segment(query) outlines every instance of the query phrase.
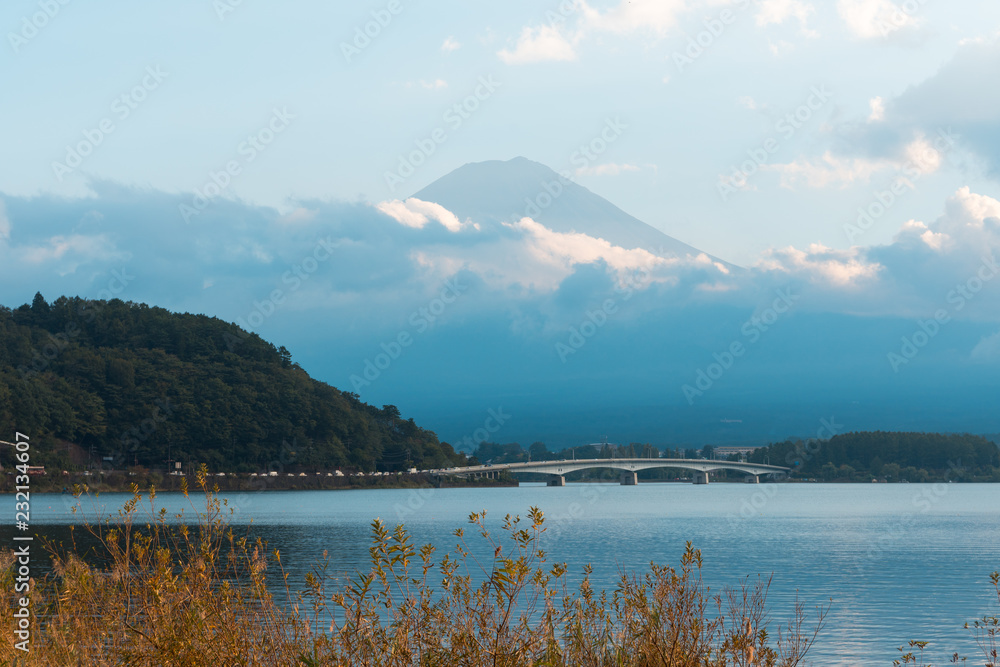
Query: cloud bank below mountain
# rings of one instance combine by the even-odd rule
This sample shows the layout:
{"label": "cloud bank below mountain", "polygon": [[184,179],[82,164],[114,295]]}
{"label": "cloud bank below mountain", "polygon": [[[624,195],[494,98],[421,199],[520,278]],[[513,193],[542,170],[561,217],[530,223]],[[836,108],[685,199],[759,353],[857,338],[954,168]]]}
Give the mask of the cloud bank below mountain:
{"label": "cloud bank below mountain", "polygon": [[[438,203],[414,198],[376,203],[295,201],[286,213],[233,200],[216,200],[189,225],[177,211],[185,196],[94,182],[92,198],[3,197],[0,221],[2,301],[9,307],[28,301],[37,289],[50,298],[63,294],[141,301],[183,311],[202,312],[237,322],[290,349],[313,374],[342,388],[431,415],[444,437],[454,437],[482,409],[506,400],[527,406],[546,396],[576,406],[619,405],[640,401],[703,416],[701,409],[751,396],[748,406],[824,396],[843,403],[855,378],[883,390],[904,380],[931,393],[954,385],[958,372],[994,372],[1000,360],[1000,281],[994,281],[1000,238],[1000,201],[963,187],[953,194],[937,214],[903,224],[890,244],[837,250],[818,245],[769,249],[754,265],[741,270],[696,250],[683,256],[614,244],[594,232],[556,231],[526,215],[505,220],[464,218]],[[522,419],[525,432],[547,428],[537,416]],[[812,394],[800,388],[819,372],[827,374]],[[704,374],[711,382],[693,398],[683,387],[696,387]],[[404,350],[393,346],[403,332],[415,342]],[[722,368],[735,342],[745,351]],[[783,294],[790,308],[775,311]]]}

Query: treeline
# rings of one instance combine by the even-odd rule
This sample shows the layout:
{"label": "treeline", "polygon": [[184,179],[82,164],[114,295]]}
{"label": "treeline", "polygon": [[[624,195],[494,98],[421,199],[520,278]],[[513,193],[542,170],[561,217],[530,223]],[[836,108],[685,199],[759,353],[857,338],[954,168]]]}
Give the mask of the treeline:
{"label": "treeline", "polygon": [[[9,433],[0,433],[0,440],[13,440],[15,429],[32,437],[32,462],[71,470],[98,463],[118,469],[128,466],[165,467],[167,460],[207,464],[212,470],[233,471],[321,469],[351,467],[366,471],[463,465],[465,457],[389,405],[378,408],[359,401],[359,397],[310,378],[284,347],[277,347],[232,323],[201,315],[179,314],[143,304],[62,297],[50,304],[38,293],[31,304],[12,309],[0,306],[0,422]],[[0,453],[5,467],[12,459],[5,446]]]}
{"label": "treeline", "polygon": [[[874,431],[842,434],[827,440],[790,440],[761,447],[745,457],[747,461],[789,467],[793,479],[811,478],[823,481],[870,481],[874,479],[890,482],[963,481],[1000,481],[1000,447],[984,437],[966,434],[950,434]],[[684,448],[658,448],[648,443],[632,443],[628,445],[600,444],[549,451],[543,442],[535,442],[525,450],[519,443],[482,442],[473,453],[470,462],[496,464],[535,461],[603,459],[612,458],[661,458],[716,459],[714,447],[708,444],[700,449]],[[672,477],[668,472],[646,471],[643,476],[653,479]],[[730,460],[745,460],[740,455],[731,455]],[[742,479],[738,472],[732,478]]]}
{"label": "treeline", "polygon": [[967,434],[950,434],[876,431],[872,432],[855,432],[838,435],[828,440],[790,440],[758,449],[746,457],[748,461],[792,467],[795,476],[816,478],[825,481],[845,480],[854,481],[877,479],[892,482],[906,481],[911,482],[934,481],[943,479],[957,481],[979,480],[1000,481],[1000,450],[997,445],[984,437]]}
{"label": "treeline", "polygon": [[684,450],[661,450],[648,443],[631,443],[627,445],[604,443],[567,448],[557,451],[550,451],[543,442],[535,442],[526,450],[518,443],[504,443],[480,442],[469,461],[476,463],[511,463],[533,461],[549,461],[567,459],[648,458],[670,457],[675,458],[698,458],[704,456],[711,457],[711,446],[701,450],[690,449]]}

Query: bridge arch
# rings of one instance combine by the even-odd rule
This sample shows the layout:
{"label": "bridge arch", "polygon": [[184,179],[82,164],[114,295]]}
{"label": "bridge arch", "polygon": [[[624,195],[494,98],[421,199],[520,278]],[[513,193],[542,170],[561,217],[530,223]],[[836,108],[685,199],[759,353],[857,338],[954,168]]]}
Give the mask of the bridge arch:
{"label": "bridge arch", "polygon": [[529,473],[549,475],[558,483],[552,485],[562,486],[565,482],[565,475],[583,470],[603,468],[619,470],[625,475],[632,474],[627,482],[623,476],[623,484],[636,484],[635,474],[643,470],[659,468],[673,468],[694,471],[695,483],[708,484],[708,473],[717,470],[732,470],[744,473],[748,476],[748,481],[757,482],[761,475],[786,475],[790,468],[763,464],[715,460],[709,459],[615,458],[617,459],[583,459],[499,464],[447,469],[441,473],[465,476],[491,475],[505,470],[512,474]]}

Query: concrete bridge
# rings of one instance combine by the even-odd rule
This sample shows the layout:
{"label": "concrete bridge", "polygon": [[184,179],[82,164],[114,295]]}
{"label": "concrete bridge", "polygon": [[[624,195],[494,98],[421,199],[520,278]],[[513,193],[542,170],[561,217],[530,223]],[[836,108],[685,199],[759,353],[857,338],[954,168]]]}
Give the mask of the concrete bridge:
{"label": "concrete bridge", "polygon": [[637,485],[637,471],[656,468],[673,468],[693,471],[694,484],[708,484],[708,473],[717,470],[734,470],[747,474],[747,483],[759,483],[759,476],[787,472],[789,468],[764,464],[705,459],[629,458],[609,459],[582,459],[498,464],[452,468],[424,472],[472,477],[497,477],[503,470],[513,474],[530,473],[549,475],[548,486],[565,486],[565,474],[583,470],[601,468],[621,470],[621,485]]}

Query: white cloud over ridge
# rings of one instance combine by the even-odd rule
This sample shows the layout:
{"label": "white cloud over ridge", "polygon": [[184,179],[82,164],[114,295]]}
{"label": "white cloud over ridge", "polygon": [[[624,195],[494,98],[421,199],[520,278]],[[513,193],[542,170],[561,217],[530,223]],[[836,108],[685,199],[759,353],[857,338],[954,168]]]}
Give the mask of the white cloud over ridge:
{"label": "white cloud over ridge", "polygon": [[455,215],[440,205],[432,202],[427,202],[411,197],[404,201],[396,200],[379,203],[376,208],[383,213],[391,217],[401,224],[418,229],[422,228],[433,220],[439,222],[448,230],[454,232],[460,231],[464,225]]}
{"label": "white cloud over ridge", "polygon": [[818,244],[813,244],[805,251],[791,247],[767,251],[757,266],[765,271],[777,271],[789,274],[796,274],[814,284],[825,284],[837,288],[854,285],[874,278],[882,267],[877,263],[872,263],[866,260],[862,249],[836,250]]}
{"label": "white cloud over ridge", "polygon": [[[124,265],[139,275],[127,298],[236,319],[276,288],[288,290],[287,278],[310,257],[328,257],[288,296],[288,310],[333,309],[343,321],[367,321],[409,314],[447,281],[459,277],[475,296],[463,297],[464,309],[495,317],[499,313],[530,313],[531,326],[514,316],[511,326],[524,331],[549,331],[580,312],[559,303],[598,303],[605,298],[622,299],[620,290],[629,285],[636,295],[628,317],[665,312],[682,304],[742,306],[777,288],[791,288],[801,295],[801,310],[867,317],[924,317],[947,305],[945,296],[953,286],[965,284],[990,257],[1000,257],[1000,200],[963,188],[956,191],[935,219],[907,221],[888,245],[836,249],[817,244],[768,250],[749,270],[733,270],[703,254],[670,259],[645,248],[623,248],[591,234],[553,231],[530,217],[511,222],[461,220],[442,205],[413,198],[366,205],[310,201],[296,203],[295,225],[275,211],[234,202],[216,204],[204,211],[205,224],[191,230],[177,215],[175,196],[137,191],[115,192],[112,204],[105,205],[101,196],[83,201],[6,198],[7,215],[20,232],[17,245],[3,250],[23,258],[16,269],[0,266],[0,281],[10,304],[12,289],[86,295],[95,277]],[[954,317],[1000,323],[1000,281]],[[36,219],[85,221],[75,232],[29,222]],[[148,221],[142,231],[134,229],[135,218]],[[978,353],[982,359],[991,343],[986,342]]]}

